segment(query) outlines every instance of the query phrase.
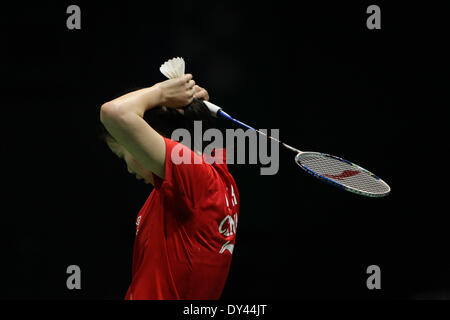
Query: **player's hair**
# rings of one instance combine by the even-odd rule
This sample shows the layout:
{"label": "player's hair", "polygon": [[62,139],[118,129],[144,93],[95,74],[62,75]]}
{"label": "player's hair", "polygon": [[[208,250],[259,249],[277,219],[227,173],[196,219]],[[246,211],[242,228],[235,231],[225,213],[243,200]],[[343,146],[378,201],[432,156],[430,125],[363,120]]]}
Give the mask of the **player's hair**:
{"label": "player's hair", "polygon": [[[149,110],[144,113],[144,119],[153,129],[166,138],[171,138],[173,131],[177,129],[186,129],[190,134],[192,141],[189,142],[193,151],[202,153],[204,149],[209,142],[204,142],[202,137],[194,137],[194,121],[202,121],[202,134],[207,129],[216,127],[216,119],[211,114],[206,105],[199,99],[194,98],[190,104],[183,108],[184,114],[181,113],[175,109],[162,106],[158,106]],[[102,125],[101,130],[100,137],[104,142],[116,141]],[[197,150],[196,146],[201,146],[202,150]],[[199,139],[199,141],[194,141],[194,138]],[[181,141],[184,143],[187,141]]]}

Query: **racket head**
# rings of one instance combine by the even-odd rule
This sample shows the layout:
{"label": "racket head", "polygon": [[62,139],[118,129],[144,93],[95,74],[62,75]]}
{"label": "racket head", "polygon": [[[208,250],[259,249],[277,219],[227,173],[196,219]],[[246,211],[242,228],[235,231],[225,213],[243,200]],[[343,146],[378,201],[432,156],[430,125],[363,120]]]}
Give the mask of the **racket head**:
{"label": "racket head", "polygon": [[326,182],[350,192],[369,197],[383,197],[388,195],[391,190],[388,184],[371,172],[349,161],[332,155],[316,152],[301,152],[296,155],[295,160],[298,165],[304,170],[315,177]]}

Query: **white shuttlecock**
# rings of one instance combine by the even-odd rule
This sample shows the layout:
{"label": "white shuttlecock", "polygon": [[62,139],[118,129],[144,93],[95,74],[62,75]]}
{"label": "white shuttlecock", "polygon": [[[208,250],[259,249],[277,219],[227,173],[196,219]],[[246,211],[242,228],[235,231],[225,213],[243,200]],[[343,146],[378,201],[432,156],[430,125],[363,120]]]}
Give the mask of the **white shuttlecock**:
{"label": "white shuttlecock", "polygon": [[160,68],[161,73],[167,77],[167,78],[171,79],[183,76],[185,72],[185,63],[183,58],[179,57],[177,57],[169,60],[163,63]]}

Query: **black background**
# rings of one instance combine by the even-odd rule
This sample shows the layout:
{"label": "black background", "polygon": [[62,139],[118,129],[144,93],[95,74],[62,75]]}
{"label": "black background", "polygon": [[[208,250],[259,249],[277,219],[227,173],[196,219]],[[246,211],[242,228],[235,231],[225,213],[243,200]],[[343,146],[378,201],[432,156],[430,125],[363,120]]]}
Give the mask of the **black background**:
{"label": "black background", "polygon": [[[450,298],[450,264],[448,253],[445,182],[445,144],[435,143],[445,128],[444,103],[432,102],[445,88],[448,77],[438,77],[445,66],[440,62],[448,35],[444,30],[443,8],[436,4],[352,2],[289,3],[277,2],[246,4],[215,2],[125,2],[121,4],[80,2],[82,30],[66,29],[66,8],[73,2],[3,5],[1,10],[2,48],[1,52],[2,88],[2,212],[1,299],[123,299],[131,279],[131,265],[136,215],[152,188],[134,180],[125,167],[97,138],[100,105],[132,87],[149,86],[164,79],[158,68],[167,59],[181,55],[197,83],[209,90],[211,100],[242,121],[260,128],[280,128],[280,139],[300,149],[337,154],[373,171],[391,185],[392,193],[387,198],[371,199],[340,191],[303,173],[293,161],[294,153],[280,148],[280,169],[276,176],[260,176],[260,165],[230,165],[239,189],[241,201],[237,240],[231,270],[222,299],[335,299]],[[382,269],[382,289],[370,291],[366,286],[366,268],[374,263]],[[82,290],[66,289],[66,266],[79,265],[82,271]],[[382,30],[368,30],[366,7],[374,3],[381,7]],[[221,127],[237,127],[221,120]]]}

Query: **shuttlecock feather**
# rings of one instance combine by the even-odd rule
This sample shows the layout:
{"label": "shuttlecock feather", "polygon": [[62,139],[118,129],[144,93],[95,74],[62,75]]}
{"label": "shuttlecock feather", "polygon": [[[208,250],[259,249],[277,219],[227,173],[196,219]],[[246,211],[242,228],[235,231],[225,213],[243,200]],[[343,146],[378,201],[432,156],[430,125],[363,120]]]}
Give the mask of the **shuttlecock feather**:
{"label": "shuttlecock feather", "polygon": [[177,57],[169,60],[163,63],[160,68],[161,73],[167,77],[167,78],[171,79],[183,76],[185,72],[185,63],[183,58],[179,57]]}

